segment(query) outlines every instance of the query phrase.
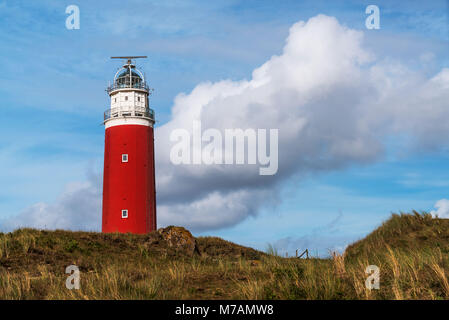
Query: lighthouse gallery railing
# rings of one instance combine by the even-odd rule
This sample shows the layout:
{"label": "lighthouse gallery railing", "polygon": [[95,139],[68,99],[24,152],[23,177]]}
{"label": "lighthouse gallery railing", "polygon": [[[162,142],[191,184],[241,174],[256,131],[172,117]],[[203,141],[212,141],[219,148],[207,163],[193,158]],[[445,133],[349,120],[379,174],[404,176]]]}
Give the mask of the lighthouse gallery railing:
{"label": "lighthouse gallery railing", "polygon": [[115,83],[109,86],[108,85],[107,92],[109,93],[115,90],[122,89],[132,88],[133,89],[139,89],[144,90],[148,92],[152,91],[151,87],[150,89],[149,87],[145,81],[144,81],[137,83],[132,83],[132,85],[130,85],[129,81],[125,83]]}
{"label": "lighthouse gallery railing", "polygon": [[139,117],[148,118],[154,121],[155,117],[154,112],[155,111],[151,109],[146,107],[137,107],[133,106],[135,107],[119,107],[111,108],[107,109],[104,113],[104,121],[106,121],[112,118],[127,117]]}

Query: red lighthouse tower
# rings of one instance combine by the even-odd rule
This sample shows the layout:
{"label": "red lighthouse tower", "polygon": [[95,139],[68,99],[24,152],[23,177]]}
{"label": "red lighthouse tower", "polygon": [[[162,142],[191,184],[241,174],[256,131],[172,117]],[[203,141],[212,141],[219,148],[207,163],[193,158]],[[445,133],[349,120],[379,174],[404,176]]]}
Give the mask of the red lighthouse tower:
{"label": "red lighthouse tower", "polygon": [[147,57],[111,57],[121,59],[126,59],[126,63],[116,74],[112,85],[107,90],[111,101],[110,108],[104,113],[105,141],[103,193],[102,232],[147,233],[156,229],[155,167],[154,162],[154,137],[153,126],[155,122],[154,111],[149,108],[149,96],[151,92],[145,81],[144,75],[136,67],[131,59]]}

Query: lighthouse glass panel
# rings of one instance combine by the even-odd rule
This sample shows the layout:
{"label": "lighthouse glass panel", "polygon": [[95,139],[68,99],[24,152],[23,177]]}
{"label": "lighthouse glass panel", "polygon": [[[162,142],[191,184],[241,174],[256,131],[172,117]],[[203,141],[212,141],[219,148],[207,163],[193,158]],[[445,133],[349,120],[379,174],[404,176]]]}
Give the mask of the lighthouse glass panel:
{"label": "lighthouse glass panel", "polygon": [[140,88],[142,85],[142,80],[139,74],[134,71],[129,72],[129,69],[125,69],[116,79],[116,86],[119,88],[129,88],[131,87],[136,88]]}

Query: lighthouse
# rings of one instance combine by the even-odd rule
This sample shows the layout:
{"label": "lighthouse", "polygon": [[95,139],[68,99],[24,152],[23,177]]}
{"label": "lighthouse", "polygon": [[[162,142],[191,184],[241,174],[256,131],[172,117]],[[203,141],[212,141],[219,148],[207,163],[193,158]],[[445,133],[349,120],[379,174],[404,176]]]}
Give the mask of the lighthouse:
{"label": "lighthouse", "polygon": [[139,58],[147,58],[144,56],[112,57],[114,59],[123,59],[127,62],[118,70],[114,77],[113,82],[107,89],[110,100],[110,107],[104,112],[105,140],[102,221],[102,232],[108,233],[113,232],[143,234],[156,229],[155,167],[154,162],[154,131],[155,115],[149,104],[149,97],[152,91],[148,86],[143,73],[137,69],[133,60]]}

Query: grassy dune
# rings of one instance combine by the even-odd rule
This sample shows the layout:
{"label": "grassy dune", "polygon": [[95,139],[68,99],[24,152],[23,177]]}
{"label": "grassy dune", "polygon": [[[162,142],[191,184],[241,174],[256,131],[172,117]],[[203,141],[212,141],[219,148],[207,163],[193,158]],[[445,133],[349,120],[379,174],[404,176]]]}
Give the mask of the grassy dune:
{"label": "grassy dune", "polygon": [[[7,234],[0,234],[0,299],[449,299],[449,220],[433,219],[430,215],[414,213],[395,215],[365,238],[348,247],[344,255],[335,254],[329,259],[307,259],[285,258],[247,248],[213,237],[201,237],[196,239],[199,252],[192,254],[170,247],[163,241],[151,240],[151,235],[110,234],[23,229]],[[66,279],[65,268],[72,264],[77,265],[81,273],[81,289],[69,291],[65,286]],[[365,286],[367,265],[377,265],[380,269],[380,290],[368,290]]]}

